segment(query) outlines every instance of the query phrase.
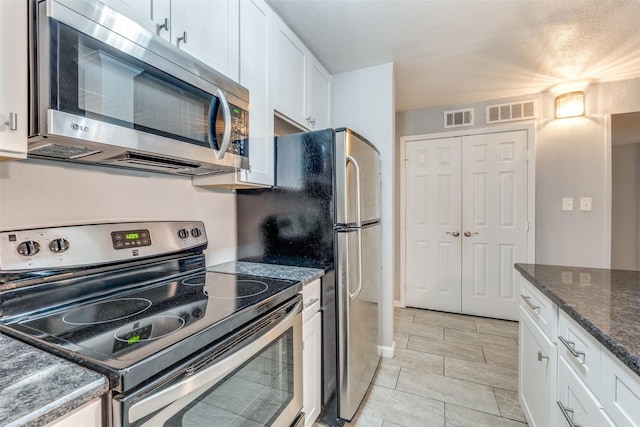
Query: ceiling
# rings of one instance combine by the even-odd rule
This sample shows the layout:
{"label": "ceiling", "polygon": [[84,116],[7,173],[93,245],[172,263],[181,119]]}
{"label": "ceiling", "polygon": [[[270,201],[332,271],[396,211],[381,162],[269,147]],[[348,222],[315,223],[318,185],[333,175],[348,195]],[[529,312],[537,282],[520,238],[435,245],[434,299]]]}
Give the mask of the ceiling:
{"label": "ceiling", "polygon": [[267,0],[267,2],[304,42],[331,73],[335,74],[394,61],[395,67],[396,111],[402,111],[435,106],[463,104],[540,92],[566,83],[611,81],[640,77],[640,0],[634,0],[404,0]]}

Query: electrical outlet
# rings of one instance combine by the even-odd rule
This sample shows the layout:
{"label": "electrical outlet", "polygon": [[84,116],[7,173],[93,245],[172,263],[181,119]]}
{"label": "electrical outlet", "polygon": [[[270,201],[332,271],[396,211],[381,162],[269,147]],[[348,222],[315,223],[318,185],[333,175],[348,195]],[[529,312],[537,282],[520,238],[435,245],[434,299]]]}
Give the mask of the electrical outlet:
{"label": "electrical outlet", "polygon": [[573,198],[563,198],[562,201],[562,210],[565,211],[572,211],[573,209]]}
{"label": "electrical outlet", "polygon": [[573,273],[570,271],[562,271],[562,283],[565,284],[572,284],[573,282]]}
{"label": "electrical outlet", "polygon": [[580,285],[591,285],[591,273],[581,272],[580,275]]}
{"label": "electrical outlet", "polygon": [[580,199],[580,207],[581,211],[591,211],[592,209],[592,198],[590,197],[585,197]]}

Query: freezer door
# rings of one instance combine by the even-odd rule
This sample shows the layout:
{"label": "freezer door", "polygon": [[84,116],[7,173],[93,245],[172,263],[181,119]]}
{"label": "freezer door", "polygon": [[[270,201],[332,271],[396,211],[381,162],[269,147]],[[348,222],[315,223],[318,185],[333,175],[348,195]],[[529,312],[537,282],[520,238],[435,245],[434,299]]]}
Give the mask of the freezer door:
{"label": "freezer door", "polygon": [[338,405],[339,417],[350,421],[355,414],[365,395],[375,373],[380,358],[378,350],[378,305],[381,277],[381,267],[380,224],[360,229],[347,229],[337,232],[337,241],[338,319],[338,378],[339,384]]}
{"label": "freezer door", "polygon": [[379,220],[381,211],[380,200],[380,156],[372,145],[348,130],[336,131],[335,164],[336,188],[336,224],[341,225],[358,226]]}

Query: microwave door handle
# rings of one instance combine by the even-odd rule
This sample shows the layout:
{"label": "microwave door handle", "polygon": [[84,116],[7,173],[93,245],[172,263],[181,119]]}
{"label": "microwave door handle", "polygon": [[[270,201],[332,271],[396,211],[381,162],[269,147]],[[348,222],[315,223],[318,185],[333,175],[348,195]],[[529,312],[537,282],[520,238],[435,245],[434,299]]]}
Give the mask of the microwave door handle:
{"label": "microwave door handle", "polygon": [[[219,151],[217,155],[217,159],[222,159],[227,151],[230,142],[231,136],[231,116],[229,104],[222,90],[217,89],[216,96],[220,101],[222,107],[224,123],[224,129],[222,141],[219,147]],[[215,116],[214,119],[210,121],[210,126],[215,127]]]}
{"label": "microwave door handle", "polygon": [[[294,323],[295,317],[299,314],[302,304],[299,300],[291,312],[283,318],[264,335],[249,344],[239,351],[232,354],[210,366],[165,389],[149,395],[131,406],[128,411],[128,422],[132,423],[139,420],[164,408],[157,416],[161,416],[169,407],[190,393],[200,390],[204,387],[214,384],[256,355],[259,351],[290,328]],[[174,414],[168,415],[168,419]]]}

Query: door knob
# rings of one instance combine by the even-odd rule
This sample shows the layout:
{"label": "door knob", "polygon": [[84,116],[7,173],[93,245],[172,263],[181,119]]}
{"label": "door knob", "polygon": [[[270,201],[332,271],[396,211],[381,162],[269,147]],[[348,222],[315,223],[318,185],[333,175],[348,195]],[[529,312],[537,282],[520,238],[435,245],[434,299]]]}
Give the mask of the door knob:
{"label": "door knob", "polygon": [[476,232],[465,231],[464,234],[465,237],[469,237],[473,235],[477,235],[480,233]]}
{"label": "door knob", "polygon": [[456,237],[460,236],[460,232],[456,231],[452,231],[454,232],[446,232],[446,234],[450,234],[454,237]]}

